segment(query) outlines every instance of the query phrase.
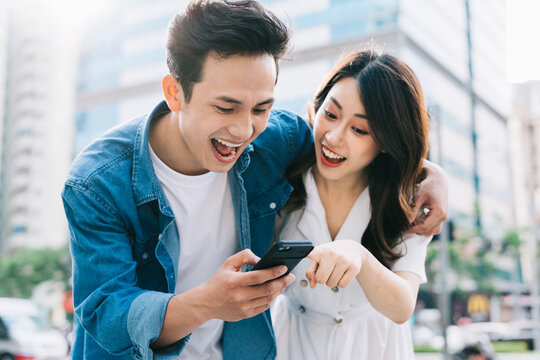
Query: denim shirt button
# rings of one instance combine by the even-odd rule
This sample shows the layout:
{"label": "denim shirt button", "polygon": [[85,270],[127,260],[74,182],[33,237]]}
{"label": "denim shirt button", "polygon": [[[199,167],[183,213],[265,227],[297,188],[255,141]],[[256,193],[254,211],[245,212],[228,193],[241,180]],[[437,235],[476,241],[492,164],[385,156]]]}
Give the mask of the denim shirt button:
{"label": "denim shirt button", "polygon": [[144,355],[144,349],[141,347],[137,345],[133,345],[132,350],[132,354],[134,359],[143,359]]}
{"label": "denim shirt button", "polygon": [[147,254],[146,252],[142,254],[142,259],[145,260],[148,258],[148,252]]}
{"label": "denim shirt button", "polygon": [[275,209],[276,207],[276,203],[275,202],[271,202],[269,205],[269,206],[271,209]]}

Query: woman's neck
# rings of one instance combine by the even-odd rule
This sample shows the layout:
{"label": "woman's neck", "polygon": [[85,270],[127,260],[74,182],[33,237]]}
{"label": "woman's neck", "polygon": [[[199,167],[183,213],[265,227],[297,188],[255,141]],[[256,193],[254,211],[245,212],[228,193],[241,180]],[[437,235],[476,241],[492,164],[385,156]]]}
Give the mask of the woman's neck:
{"label": "woman's neck", "polygon": [[336,180],[330,180],[321,176],[316,167],[313,167],[313,176],[316,184],[319,197],[324,208],[329,232],[332,240],[334,240],[357,199],[367,186],[367,179],[363,176],[351,176]]}
{"label": "woman's neck", "polygon": [[334,201],[338,202],[342,199],[348,199],[352,198],[356,199],[363,191],[367,186],[368,183],[366,173],[364,172],[358,176],[349,176],[335,180],[324,178],[319,172],[316,166],[314,166],[312,171],[319,195],[321,198],[323,197],[331,199]]}

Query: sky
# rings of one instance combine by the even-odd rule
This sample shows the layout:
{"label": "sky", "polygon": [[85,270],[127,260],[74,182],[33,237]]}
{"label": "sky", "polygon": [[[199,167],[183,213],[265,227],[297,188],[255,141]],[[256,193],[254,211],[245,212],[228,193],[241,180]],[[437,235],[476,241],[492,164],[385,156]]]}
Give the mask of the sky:
{"label": "sky", "polygon": [[519,83],[531,80],[540,80],[540,0],[506,0],[507,40],[506,38],[507,54],[507,81],[515,83]]}
{"label": "sky", "polygon": [[[519,83],[531,80],[540,80],[540,0],[506,0],[506,44],[507,50],[506,65],[507,81],[514,83]],[[107,0],[95,0],[92,2],[81,0],[58,0],[53,3],[57,3],[64,13],[84,15],[86,19],[96,16],[107,9]],[[71,16],[75,19],[78,16]],[[81,21],[80,17],[76,20]]]}

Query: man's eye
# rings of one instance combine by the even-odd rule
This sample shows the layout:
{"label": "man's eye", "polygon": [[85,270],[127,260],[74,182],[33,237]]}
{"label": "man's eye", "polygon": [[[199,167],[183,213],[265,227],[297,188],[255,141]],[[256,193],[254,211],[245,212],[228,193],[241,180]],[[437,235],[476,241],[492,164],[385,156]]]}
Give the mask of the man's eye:
{"label": "man's eye", "polygon": [[332,113],[325,109],[324,108],[324,113],[328,118],[333,119],[337,119],[337,117]]}
{"label": "man's eye", "polygon": [[265,114],[268,110],[269,109],[254,109],[253,112],[254,114],[259,115]]}
{"label": "man's eye", "polygon": [[224,108],[216,105],[215,107],[219,112],[224,113],[230,113],[235,109],[231,108]]}
{"label": "man's eye", "polygon": [[353,131],[354,131],[359,134],[364,135],[370,134],[369,133],[361,129],[354,127],[352,127]]}

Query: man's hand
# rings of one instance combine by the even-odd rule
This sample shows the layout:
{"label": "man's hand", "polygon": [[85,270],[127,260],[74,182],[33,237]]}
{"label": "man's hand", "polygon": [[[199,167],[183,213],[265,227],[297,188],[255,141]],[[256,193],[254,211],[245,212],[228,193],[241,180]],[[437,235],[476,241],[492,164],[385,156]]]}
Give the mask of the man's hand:
{"label": "man's hand", "polygon": [[317,284],[325,284],[330,287],[338,286],[343,288],[347,287],[360,271],[363,263],[363,246],[358,242],[351,240],[337,240],[330,243],[316,246],[307,257],[312,261],[306,272],[306,277],[309,279],[311,288],[315,288]]}
{"label": "man's hand", "polygon": [[268,309],[272,300],[282,293],[286,287],[294,281],[295,277],[291,274],[279,279],[275,279],[284,274],[287,270],[286,266],[281,266],[244,273],[240,271],[245,264],[254,265],[260,260],[251,250],[246,249],[228,258],[225,262],[208,281],[201,285],[201,307],[203,312],[208,319],[217,318],[227,321],[236,321],[254,316]]}
{"label": "man's hand", "polygon": [[210,319],[217,318],[227,321],[236,321],[255,316],[269,308],[270,302],[294,281],[294,275],[290,274],[280,279],[274,279],[286,273],[286,266],[272,268],[244,273],[240,269],[247,264],[253,265],[260,260],[251,250],[246,249],[228,258],[209,280],[197,287],[172,297],[168,304],[162,329],[158,339],[152,343],[151,348],[159,348],[168,346],[189,334]]}
{"label": "man's hand", "polygon": [[[427,176],[417,187],[414,199],[415,207],[414,206],[415,219],[412,223],[412,227],[407,230],[408,233],[416,233],[422,235],[429,236],[437,234],[441,232],[443,222],[448,219],[448,185],[446,173],[441,167],[425,159],[424,166]],[[430,211],[423,211],[427,209]]]}

